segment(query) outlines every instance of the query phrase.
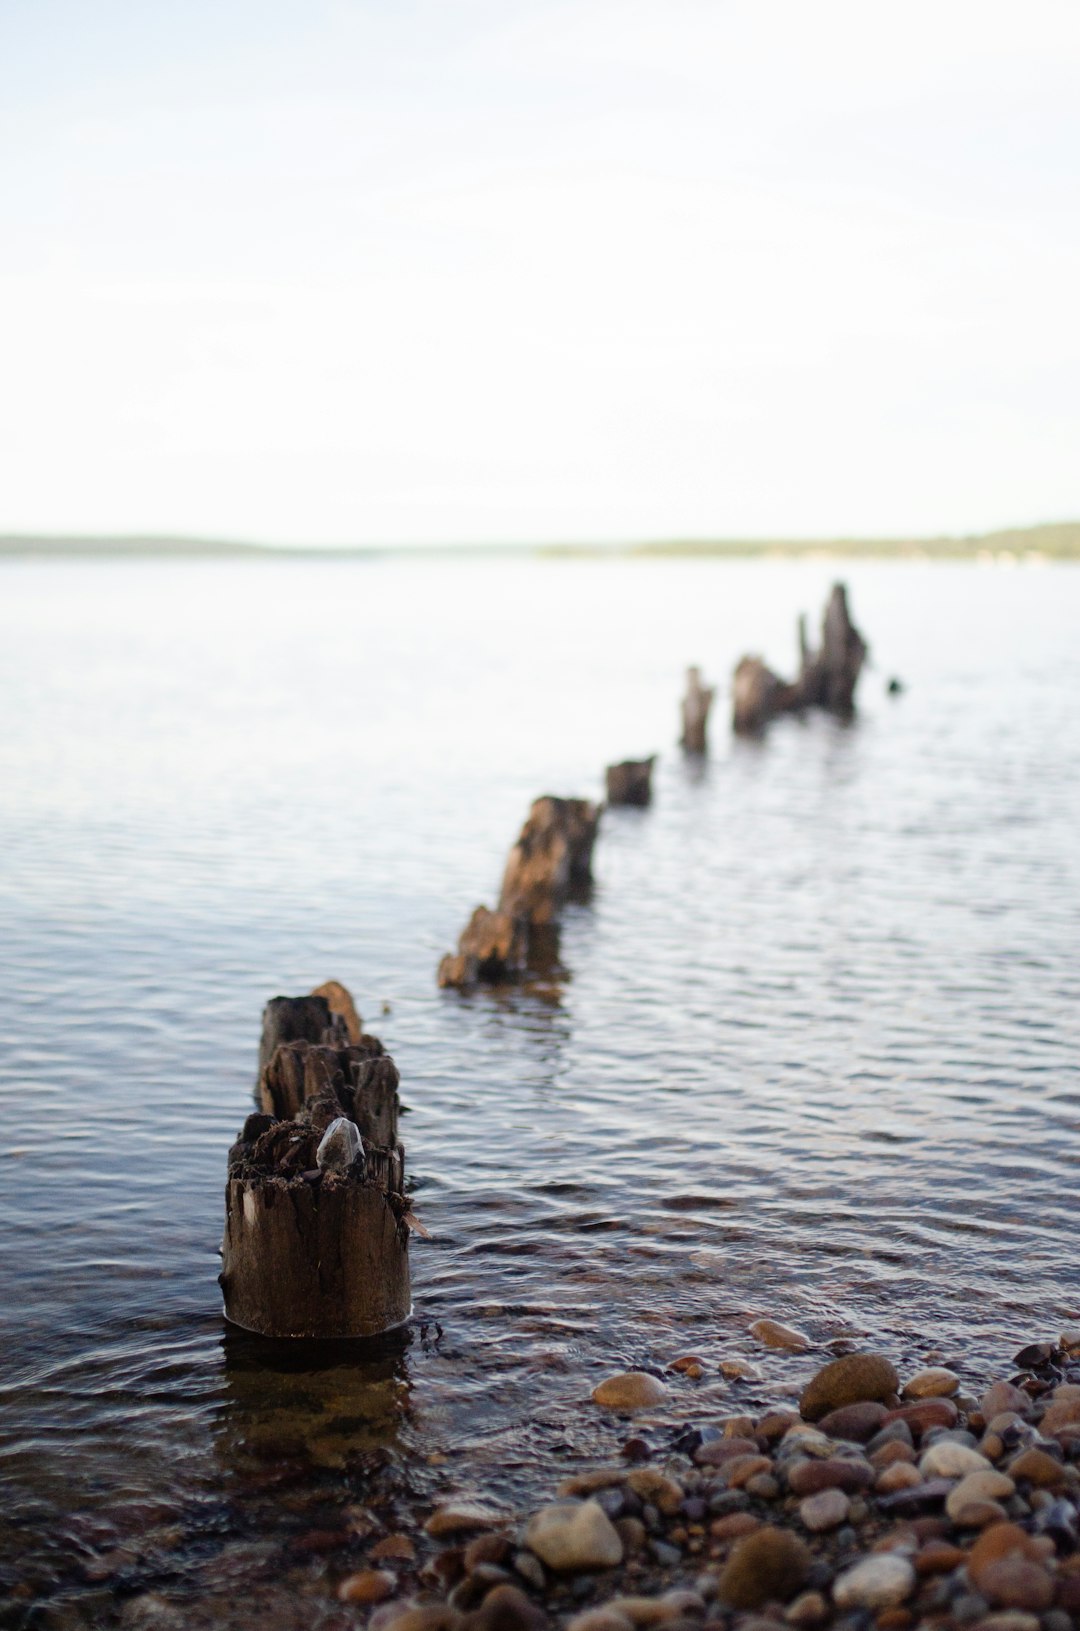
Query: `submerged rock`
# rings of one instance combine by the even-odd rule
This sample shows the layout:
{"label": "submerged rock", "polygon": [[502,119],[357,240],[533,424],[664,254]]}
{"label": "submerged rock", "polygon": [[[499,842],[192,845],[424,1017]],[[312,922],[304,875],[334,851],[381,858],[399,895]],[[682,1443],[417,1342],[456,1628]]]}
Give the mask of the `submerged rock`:
{"label": "submerged rock", "polygon": [[883,1402],[892,1398],[898,1392],[899,1380],[896,1370],[889,1360],[880,1355],[871,1353],[855,1353],[836,1359],[819,1371],[804,1391],[800,1400],[800,1411],[807,1421],[816,1421],[841,1407],[865,1401]]}

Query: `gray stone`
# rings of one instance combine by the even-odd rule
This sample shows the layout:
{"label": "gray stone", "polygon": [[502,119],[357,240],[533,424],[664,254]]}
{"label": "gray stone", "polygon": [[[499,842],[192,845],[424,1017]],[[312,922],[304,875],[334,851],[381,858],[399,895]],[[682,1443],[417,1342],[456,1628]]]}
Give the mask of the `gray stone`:
{"label": "gray stone", "polygon": [[613,1567],[623,1560],[623,1542],[601,1505],[594,1498],[583,1502],[558,1502],[539,1509],[529,1520],[525,1534],[525,1543],[546,1566],[557,1572],[594,1570]]}

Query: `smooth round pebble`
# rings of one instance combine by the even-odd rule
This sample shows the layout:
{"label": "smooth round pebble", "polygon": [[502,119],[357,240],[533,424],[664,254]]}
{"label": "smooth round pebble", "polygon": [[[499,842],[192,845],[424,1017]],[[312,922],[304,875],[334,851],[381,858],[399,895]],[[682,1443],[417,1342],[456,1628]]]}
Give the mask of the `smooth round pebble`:
{"label": "smooth round pebble", "polygon": [[881,1553],[865,1558],[841,1575],[833,1584],[833,1598],[838,1607],[878,1609],[890,1607],[904,1602],[914,1589],[916,1582],[915,1570],[907,1559],[894,1553]]}
{"label": "smooth round pebble", "polygon": [[635,1410],[657,1405],[668,1397],[668,1389],[662,1381],[646,1372],[633,1371],[619,1374],[602,1381],[593,1391],[592,1398],[595,1403],[604,1407],[619,1410]]}
{"label": "smooth round pebble", "polygon": [[832,1488],[807,1497],[801,1501],[798,1509],[800,1520],[811,1532],[822,1533],[837,1528],[847,1520],[850,1510],[850,1500],[840,1489]]}
{"label": "smooth round pebble", "polygon": [[919,1468],[925,1479],[940,1478],[965,1478],[969,1473],[991,1469],[991,1463],[977,1451],[955,1441],[942,1439],[936,1442],[921,1456]]}
{"label": "smooth round pebble", "polygon": [[917,1372],[903,1387],[903,1396],[910,1399],[917,1399],[952,1396],[959,1390],[960,1380],[955,1373],[945,1367],[930,1367]]}

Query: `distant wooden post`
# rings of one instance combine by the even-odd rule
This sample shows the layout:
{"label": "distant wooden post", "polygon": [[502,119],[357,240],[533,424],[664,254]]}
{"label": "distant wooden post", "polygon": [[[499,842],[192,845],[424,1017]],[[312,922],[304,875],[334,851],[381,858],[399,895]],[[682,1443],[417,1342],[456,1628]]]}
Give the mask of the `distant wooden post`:
{"label": "distant wooden post", "polygon": [[855,690],[868,647],[851,620],[844,585],[835,584],[823,615],[821,647],[815,652],[809,647],[804,616],[799,619],[800,674],[794,685],[782,681],[758,657],[744,657],[736,667],[733,688],[733,728],[740,733],[759,732],[775,715],[814,706],[847,718],[853,712]]}
{"label": "distant wooden post", "polygon": [[606,768],[606,791],[608,804],[613,806],[624,805],[644,807],[650,804],[652,795],[651,778],[656,755],[641,761],[625,761]]}
{"label": "distant wooden post", "polygon": [[681,705],[682,713],[682,735],[679,743],[688,753],[703,754],[707,751],[707,732],[709,712],[715,695],[714,688],[704,686],[701,681],[701,671],[697,666],[687,668],[687,690]]}

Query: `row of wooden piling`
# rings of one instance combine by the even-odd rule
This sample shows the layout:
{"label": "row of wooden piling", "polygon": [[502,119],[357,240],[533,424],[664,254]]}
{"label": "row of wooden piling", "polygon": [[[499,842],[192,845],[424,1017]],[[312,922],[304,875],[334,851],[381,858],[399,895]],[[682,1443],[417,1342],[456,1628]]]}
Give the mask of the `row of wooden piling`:
{"label": "row of wooden piling", "polygon": [[[229,1153],[221,1283],[228,1320],[264,1336],[326,1338],[373,1336],[402,1323],[411,1311],[408,1234],[418,1227],[405,1193],[405,1152],[398,1135],[399,1074],[378,1038],[364,1032],[352,997],[332,980],[304,997],[274,997],[264,1009],[254,1111]],[[441,959],[438,985],[461,988],[521,979],[539,942],[552,931],[568,901],[588,891],[602,806],[584,798],[537,798],[508,858],[496,907],[476,908],[454,951]],[[800,668],[797,680],[785,682],[756,657],[744,657],[736,667],[733,686],[733,728],[740,733],[759,732],[776,715],[813,706],[849,714],[867,647],[850,619],[844,586],[835,585],[825,611],[820,647],[810,650],[803,618],[799,625]],[[682,745],[688,753],[704,754],[713,691],[691,667],[682,706]],[[607,767],[607,804],[648,805],[654,757]]]}

